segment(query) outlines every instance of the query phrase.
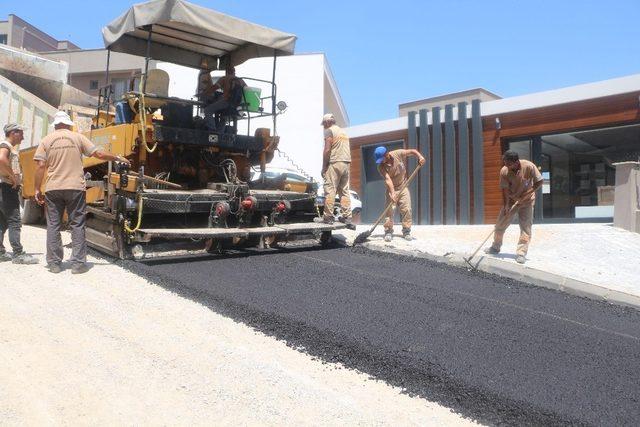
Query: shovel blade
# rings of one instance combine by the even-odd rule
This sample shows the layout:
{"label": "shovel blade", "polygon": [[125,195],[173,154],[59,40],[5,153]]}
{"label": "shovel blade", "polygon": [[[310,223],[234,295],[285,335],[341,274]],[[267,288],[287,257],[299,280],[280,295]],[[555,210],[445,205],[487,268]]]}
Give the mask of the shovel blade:
{"label": "shovel blade", "polygon": [[364,243],[369,237],[371,235],[371,231],[369,230],[359,234],[354,240],[353,244],[354,246],[360,244]]}

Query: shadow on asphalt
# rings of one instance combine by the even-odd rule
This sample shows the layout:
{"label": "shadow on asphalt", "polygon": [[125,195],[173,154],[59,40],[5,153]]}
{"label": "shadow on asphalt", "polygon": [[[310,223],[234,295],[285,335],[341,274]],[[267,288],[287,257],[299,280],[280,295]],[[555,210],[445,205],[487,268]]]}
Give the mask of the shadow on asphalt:
{"label": "shadow on asphalt", "polygon": [[[249,248],[231,249],[219,254],[205,254],[193,256],[168,257],[155,259],[139,260],[137,262],[148,266],[157,265],[180,264],[187,262],[207,261],[264,256],[269,254],[296,253],[315,252],[340,248],[344,248],[345,246],[337,242],[322,246],[319,244],[311,245],[303,243],[288,244],[275,248],[267,248],[263,249],[255,248]],[[102,254],[95,256],[105,256]]]}

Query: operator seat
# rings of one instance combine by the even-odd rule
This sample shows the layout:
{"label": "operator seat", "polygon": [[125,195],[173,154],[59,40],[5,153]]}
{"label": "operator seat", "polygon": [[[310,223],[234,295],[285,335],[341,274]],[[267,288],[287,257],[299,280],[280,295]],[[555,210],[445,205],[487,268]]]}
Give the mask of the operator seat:
{"label": "operator seat", "polygon": [[[148,70],[145,93],[148,95],[154,95],[167,98],[170,80],[169,74],[165,70],[157,69]],[[145,103],[147,107],[154,109],[160,108],[167,101],[155,99],[151,97],[145,97]]]}

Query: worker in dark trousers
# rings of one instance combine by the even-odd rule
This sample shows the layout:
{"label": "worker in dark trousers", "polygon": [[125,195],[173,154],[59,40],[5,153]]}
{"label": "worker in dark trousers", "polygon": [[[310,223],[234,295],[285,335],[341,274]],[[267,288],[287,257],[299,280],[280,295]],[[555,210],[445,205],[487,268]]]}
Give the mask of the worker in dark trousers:
{"label": "worker in dark trousers", "polygon": [[484,250],[486,254],[498,254],[501,248],[504,234],[511,220],[507,217],[514,203],[518,202],[516,209],[519,220],[520,232],[516,255],[516,261],[521,264],[525,263],[532,232],[533,213],[536,191],[541,187],[543,180],[541,173],[533,163],[527,160],[520,160],[518,154],[513,151],[507,151],[503,156],[503,166],[500,172],[500,187],[502,191],[503,206],[498,217],[494,235],[494,240],[492,245]]}
{"label": "worker in dark trousers", "polygon": [[[20,238],[21,230],[20,203],[19,198],[21,176],[17,157],[13,148],[19,146],[24,137],[22,127],[14,123],[4,125],[5,140],[0,141],[0,262],[11,261],[16,264],[37,264],[37,259],[24,253]],[[7,253],[3,243],[5,234],[7,230],[10,244],[13,251],[12,256]]]}
{"label": "worker in dark trousers", "polygon": [[[37,165],[35,177],[35,195],[39,204],[44,205],[46,200],[47,224],[47,246],[46,257],[48,270],[53,273],[59,273],[62,268],[63,248],[60,234],[63,214],[66,209],[72,238],[72,274],[80,274],[89,270],[86,264],[87,248],[85,236],[86,206],[86,185],[83,166],[83,156],[94,157],[104,161],[116,161],[131,164],[126,158],[103,151],[97,147],[85,136],[71,130],[74,124],[66,112],[60,110],[55,116],[53,121],[54,131],[41,140],[34,156]],[[46,171],[48,176],[44,195],[40,190]]]}

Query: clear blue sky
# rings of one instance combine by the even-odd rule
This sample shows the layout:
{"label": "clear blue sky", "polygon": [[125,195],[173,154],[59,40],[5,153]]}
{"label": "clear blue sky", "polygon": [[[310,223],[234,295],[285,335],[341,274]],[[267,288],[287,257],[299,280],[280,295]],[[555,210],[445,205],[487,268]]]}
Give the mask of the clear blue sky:
{"label": "clear blue sky", "polygon": [[[449,0],[323,1],[255,0],[193,0],[198,4],[241,18],[295,34],[299,37],[297,52],[325,52],[328,58],[350,117],[351,125],[396,117],[399,103],[475,87],[483,87],[505,97],[640,73],[640,0],[545,0],[537,1]],[[0,20],[12,12],[59,39],[69,39],[84,48],[102,47],[100,28],[128,8],[134,2],[121,0],[98,1],[0,0]]]}

